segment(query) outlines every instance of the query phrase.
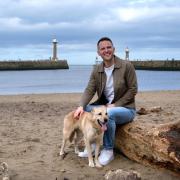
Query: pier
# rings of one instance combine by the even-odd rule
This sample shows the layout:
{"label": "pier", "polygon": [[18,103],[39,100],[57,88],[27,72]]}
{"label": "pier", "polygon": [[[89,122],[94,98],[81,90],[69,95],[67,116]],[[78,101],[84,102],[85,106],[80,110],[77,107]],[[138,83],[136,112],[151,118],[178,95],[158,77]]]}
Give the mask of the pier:
{"label": "pier", "polygon": [[54,61],[48,60],[24,60],[22,61],[0,61],[0,71],[5,70],[40,70],[57,69],[69,69],[69,67],[67,61],[68,60],[58,60]]}
{"label": "pier", "polygon": [[180,60],[175,60],[171,59],[173,60],[150,60],[136,61],[138,60],[134,61],[129,61],[134,65],[135,69],[140,70],[155,70],[172,71],[179,71],[180,69]]}
{"label": "pier", "polygon": [[0,61],[0,71],[2,70],[6,71],[4,70],[40,70],[57,69],[69,69],[68,63],[67,60],[59,60],[57,54],[57,46],[58,42],[56,38],[55,37],[52,41],[52,50],[53,54],[51,59],[51,56],[49,59],[33,60],[21,60],[17,61],[13,60],[5,61]]}

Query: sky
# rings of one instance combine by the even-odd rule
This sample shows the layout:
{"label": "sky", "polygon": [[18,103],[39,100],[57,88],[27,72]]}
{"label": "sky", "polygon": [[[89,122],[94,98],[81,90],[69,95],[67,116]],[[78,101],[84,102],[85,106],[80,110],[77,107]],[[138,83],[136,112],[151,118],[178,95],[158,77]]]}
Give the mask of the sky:
{"label": "sky", "polygon": [[164,60],[173,58],[180,60],[180,0],[105,0],[101,1],[95,0],[0,0],[0,60],[25,60],[48,59],[52,56],[52,41],[55,37],[58,41],[58,58],[67,60],[69,64],[94,64],[97,55],[96,42],[102,37],[107,36],[112,39],[115,47],[115,52],[118,57],[125,58],[125,47],[129,48],[131,60],[142,59]]}

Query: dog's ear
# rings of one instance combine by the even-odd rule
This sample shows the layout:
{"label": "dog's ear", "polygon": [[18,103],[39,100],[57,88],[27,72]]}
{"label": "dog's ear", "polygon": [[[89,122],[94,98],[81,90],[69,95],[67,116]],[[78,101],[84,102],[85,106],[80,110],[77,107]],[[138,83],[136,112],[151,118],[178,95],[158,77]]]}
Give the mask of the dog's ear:
{"label": "dog's ear", "polygon": [[92,108],[91,112],[90,112],[92,116],[91,121],[93,121],[94,123],[95,119],[95,116],[96,112],[95,108]]}
{"label": "dog's ear", "polygon": [[94,113],[95,112],[94,108],[92,108],[91,113]]}

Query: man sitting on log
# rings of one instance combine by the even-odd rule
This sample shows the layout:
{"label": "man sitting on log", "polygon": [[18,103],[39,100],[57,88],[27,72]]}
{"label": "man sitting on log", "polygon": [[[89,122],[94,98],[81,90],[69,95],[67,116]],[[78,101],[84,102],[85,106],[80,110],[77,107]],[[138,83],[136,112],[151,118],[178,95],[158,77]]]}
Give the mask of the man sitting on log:
{"label": "man sitting on log", "polygon": [[[100,154],[99,161],[101,165],[106,165],[114,159],[114,155],[113,151],[115,138],[116,124],[121,125],[133,121],[136,113],[135,106],[135,96],[137,92],[137,82],[135,70],[133,65],[128,61],[123,60],[119,58],[114,54],[115,50],[113,43],[111,39],[107,37],[103,37],[98,41],[97,46],[97,52],[99,56],[103,59],[103,62],[95,67],[92,72],[89,82],[83,94],[80,106],[76,110],[73,116],[77,118],[85,111],[91,111],[94,106],[103,105],[107,107],[107,111],[109,119],[107,126],[107,129],[104,134],[103,141],[103,149]],[[97,101],[92,104],[88,105],[88,104],[92,99],[96,92],[97,92],[98,97]],[[84,152],[80,152],[79,155],[81,157],[87,157],[87,151],[85,148]]]}

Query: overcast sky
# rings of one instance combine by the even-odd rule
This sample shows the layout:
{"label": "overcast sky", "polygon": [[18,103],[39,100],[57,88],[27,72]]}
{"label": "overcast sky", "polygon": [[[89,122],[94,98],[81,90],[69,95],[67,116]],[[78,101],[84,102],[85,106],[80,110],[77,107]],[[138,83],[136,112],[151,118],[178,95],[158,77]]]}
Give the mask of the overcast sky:
{"label": "overcast sky", "polygon": [[55,38],[59,41],[58,48],[58,55],[59,59],[67,59],[70,64],[93,64],[97,55],[96,50],[96,42],[103,36],[108,36],[113,40],[116,50],[116,54],[122,58],[125,56],[124,49],[128,46],[130,50],[130,59],[176,59],[180,59],[180,0],[90,0],[0,0],[0,60],[6,60],[11,59],[15,60],[20,59],[46,59],[52,56],[52,39]]}

